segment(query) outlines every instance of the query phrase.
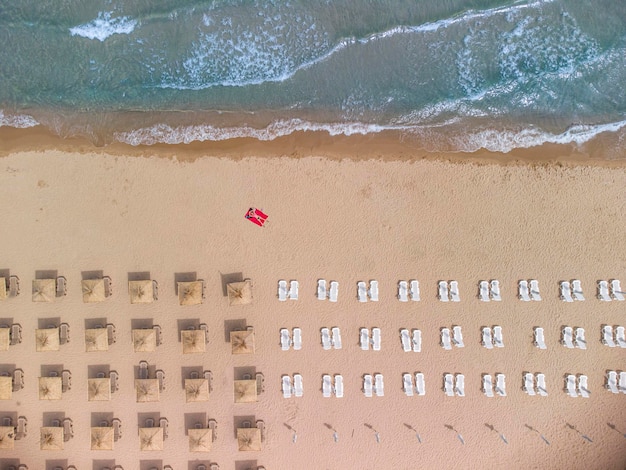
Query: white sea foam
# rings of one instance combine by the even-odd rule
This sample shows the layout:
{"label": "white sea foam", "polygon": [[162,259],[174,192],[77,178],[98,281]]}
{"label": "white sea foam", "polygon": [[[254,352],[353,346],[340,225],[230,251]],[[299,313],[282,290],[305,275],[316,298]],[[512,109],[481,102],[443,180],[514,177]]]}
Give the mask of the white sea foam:
{"label": "white sea foam", "polygon": [[72,36],[79,36],[91,39],[96,39],[102,42],[109,37],[115,34],[131,34],[139,22],[129,17],[112,17],[112,12],[100,12],[96,18],[90,22],[69,29]]}
{"label": "white sea foam", "polygon": [[7,127],[22,128],[26,128],[33,127],[39,125],[39,123],[33,117],[28,115],[14,114],[7,114],[2,110],[0,110],[0,127],[6,126]]}

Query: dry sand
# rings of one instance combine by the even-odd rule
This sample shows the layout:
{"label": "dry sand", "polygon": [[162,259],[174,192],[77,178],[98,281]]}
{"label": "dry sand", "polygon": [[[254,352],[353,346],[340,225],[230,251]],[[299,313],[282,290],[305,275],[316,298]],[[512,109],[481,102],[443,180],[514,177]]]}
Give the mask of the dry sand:
{"label": "dry sand", "polygon": [[[194,469],[196,463],[218,462],[223,470],[247,468],[252,461],[269,469],[549,468],[616,469],[626,466],[626,396],[611,394],[603,388],[605,370],[625,368],[624,350],[607,348],[600,343],[600,324],[626,324],[623,304],[597,302],[594,288],[597,279],[621,278],[626,284],[626,172],[622,168],[465,164],[436,161],[333,160],[322,158],[201,158],[185,163],[173,158],[130,158],[102,152],[76,154],[50,151],[13,153],[0,160],[0,197],[3,203],[1,268],[21,277],[22,295],[0,302],[0,323],[19,322],[24,330],[22,343],[3,353],[1,363],[23,368],[26,387],[0,406],[0,415],[28,416],[29,436],[15,443],[15,450],[0,450],[0,463],[16,458],[33,470],[72,464],[83,470],[114,462],[129,470],[170,464],[175,470]],[[159,403],[136,403],[133,387],[134,368],[143,359],[166,372],[167,386]],[[38,435],[48,412],[73,418],[75,434],[62,451],[39,451]],[[120,373],[120,389],[109,402],[87,402],[88,365],[106,364]],[[54,270],[68,279],[68,296],[52,304],[31,302],[30,282],[39,270]],[[57,365],[72,371],[72,389],[59,401],[38,401],[37,378],[45,365]],[[35,353],[35,327],[45,318],[57,318],[71,326],[71,341],[58,352]],[[208,403],[185,403],[181,367],[200,366],[214,373],[214,390]],[[89,427],[101,414],[122,418],[124,434],[113,451],[90,451]],[[209,454],[189,453],[185,426],[200,415],[219,421],[219,437]],[[233,404],[232,381],[246,366],[265,373],[266,391],[255,404]],[[137,428],[147,413],[169,418],[169,435],[163,451],[140,452]],[[266,422],[267,439],[261,452],[237,452],[234,421],[249,416]],[[97,318],[116,324],[118,340],[107,352],[84,352],[85,320]],[[206,300],[202,306],[179,307],[174,287],[175,273],[194,272],[207,283]],[[114,296],[99,304],[83,304],[80,288],[81,272],[99,270],[113,279]],[[254,305],[229,308],[222,289],[222,274],[239,273],[254,280]],[[157,303],[131,306],[126,288],[129,272],[147,272],[159,282],[160,297]],[[133,353],[130,322],[149,318],[163,329],[164,344],[151,353]],[[177,332],[186,319],[205,322],[209,328],[208,353],[183,356]],[[232,356],[226,333],[237,320],[256,327],[257,354]],[[588,351],[569,350],[558,344],[561,325],[582,326],[587,330]],[[506,373],[508,397],[487,399],[480,391],[480,373]],[[562,390],[564,373],[586,373],[592,398],[569,398]],[[557,280],[581,278],[587,301],[567,304],[558,300]],[[523,371],[545,372],[549,397],[528,397],[521,389]],[[427,396],[407,398],[401,390],[401,373],[418,371],[425,373]],[[438,344],[440,326],[462,325],[466,347],[445,352]],[[526,304],[516,299],[516,282],[522,278],[538,278],[544,301]],[[480,303],[476,297],[478,280],[494,278],[501,281],[503,302]],[[399,303],[395,297],[398,279],[420,279],[422,302]],[[447,398],[441,390],[443,372],[465,373],[466,397]],[[479,344],[481,326],[501,324],[506,348],[488,351]],[[442,279],[459,281],[462,303],[445,305],[436,299],[436,282]],[[345,398],[321,398],[321,375],[342,373],[345,381]],[[364,326],[382,328],[382,351],[363,351],[358,348],[358,329]],[[304,398],[282,399],[280,375],[298,373],[304,376]],[[385,397],[365,398],[360,390],[363,373],[384,373]],[[422,353],[402,353],[399,328],[421,328],[423,337]],[[279,328],[303,328],[303,350],[282,352],[279,345]],[[371,279],[380,282],[380,302],[359,304],[356,299],[356,281]],[[315,300],[317,278],[340,281],[339,301],[335,304]],[[342,328],[343,350],[322,351],[318,330],[325,326]],[[275,298],[278,278],[300,281],[300,301],[280,302]],[[243,219],[248,206],[258,206],[271,216],[263,229]],[[532,327],[544,326],[548,351],[540,351],[532,346]],[[546,435],[549,446],[527,425]],[[456,439],[456,430],[464,436],[465,446]],[[298,433],[295,445],[288,425]],[[373,428],[381,435],[377,445]]]}

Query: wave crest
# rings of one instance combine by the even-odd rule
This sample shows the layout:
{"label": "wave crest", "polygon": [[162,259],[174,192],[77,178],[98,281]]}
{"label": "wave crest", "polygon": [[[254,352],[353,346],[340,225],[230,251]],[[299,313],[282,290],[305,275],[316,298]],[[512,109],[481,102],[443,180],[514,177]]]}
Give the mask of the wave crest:
{"label": "wave crest", "polygon": [[3,110],[0,110],[0,127],[27,128],[34,127],[40,124],[39,122],[35,120],[32,116],[17,114],[19,115],[9,114],[5,114]]}
{"label": "wave crest", "polygon": [[112,12],[99,12],[97,18],[88,23],[86,23],[69,29],[72,36],[79,36],[90,39],[96,39],[102,42],[109,37],[115,34],[131,34],[139,22],[128,17],[118,17],[112,18]]}

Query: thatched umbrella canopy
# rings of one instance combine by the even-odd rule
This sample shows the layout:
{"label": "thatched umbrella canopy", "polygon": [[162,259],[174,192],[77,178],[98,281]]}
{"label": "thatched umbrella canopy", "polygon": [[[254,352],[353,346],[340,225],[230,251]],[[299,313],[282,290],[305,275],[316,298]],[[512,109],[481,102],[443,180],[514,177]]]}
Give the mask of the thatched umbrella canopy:
{"label": "thatched umbrella canopy", "polygon": [[255,338],[254,331],[250,330],[246,330],[242,331],[230,331],[230,340],[232,348],[232,354],[251,354],[255,352]]}
{"label": "thatched umbrella canopy", "polygon": [[91,450],[113,450],[114,446],[114,432],[113,427],[91,427]]}
{"label": "thatched umbrella canopy", "polygon": [[110,401],[111,395],[111,378],[88,378],[88,401]]}
{"label": "thatched umbrella canopy", "polygon": [[49,351],[58,351],[60,347],[59,331],[58,327],[54,328],[36,329],[36,351],[40,352]]}
{"label": "thatched umbrella canopy", "polygon": [[0,426],[0,449],[12,450],[14,447],[15,428],[12,426]]}
{"label": "thatched umbrella canopy", "polygon": [[257,384],[256,380],[234,380],[234,399],[235,403],[250,403],[258,401],[257,394]]}
{"label": "thatched umbrella canopy", "polygon": [[209,383],[207,379],[185,379],[185,386],[186,402],[203,402],[209,400]]}
{"label": "thatched umbrella canopy", "polygon": [[10,341],[10,328],[6,327],[1,327],[0,330],[0,351],[6,351],[9,349]]}
{"label": "thatched umbrella canopy", "polygon": [[197,330],[181,330],[181,337],[183,348],[183,354],[202,353],[206,351],[206,334],[204,330],[201,329]]}
{"label": "thatched umbrella canopy", "polygon": [[227,284],[227,290],[229,302],[229,306],[240,305],[244,305],[252,303],[252,284],[250,280],[246,280],[246,281]]}
{"label": "thatched umbrella canopy", "polygon": [[160,393],[158,379],[135,379],[136,402],[140,403],[145,402],[156,402],[160,400]]}
{"label": "thatched umbrella canopy", "polygon": [[140,448],[141,451],[162,451],[164,446],[163,447],[164,439],[163,428],[159,427],[152,427],[148,428],[139,428]]}
{"label": "thatched umbrella canopy", "polygon": [[7,297],[7,291],[6,278],[2,277],[0,277],[0,300],[5,300]]}
{"label": "thatched umbrella canopy", "polygon": [[55,300],[56,292],[56,279],[34,279],[32,282],[32,302],[52,302]]}
{"label": "thatched umbrella canopy", "polygon": [[256,428],[237,428],[238,451],[261,451],[261,433],[260,429]]}
{"label": "thatched umbrella canopy", "polygon": [[107,351],[109,347],[108,340],[108,333],[106,328],[95,328],[91,329],[85,329],[85,348],[86,352],[103,351]]}
{"label": "thatched umbrella canopy", "polygon": [[64,432],[63,427],[40,427],[40,450],[64,450]]}
{"label": "thatched umbrella canopy", "polygon": [[191,282],[178,282],[177,284],[179,301],[179,305],[194,305],[201,304],[203,300],[202,298],[203,290],[203,281],[193,281]]}
{"label": "thatched umbrella canopy", "polygon": [[203,428],[199,429],[193,428],[188,430],[189,442],[189,452],[207,452],[211,451],[212,447],[213,434],[213,430],[208,428]]}
{"label": "thatched umbrella canopy", "polygon": [[153,282],[152,280],[138,280],[136,281],[129,281],[129,291],[131,305],[132,304],[152,303],[154,299]]}
{"label": "thatched umbrella canopy", "polygon": [[12,398],[13,381],[11,377],[0,376],[0,400],[11,400]]}
{"label": "thatched umbrella canopy", "polygon": [[62,377],[39,377],[39,400],[60,400],[62,397]]}
{"label": "thatched umbrella canopy", "polygon": [[133,329],[132,332],[133,347],[135,352],[152,352],[156,350],[157,344],[157,338],[156,331],[152,328],[144,328],[142,329]]}
{"label": "thatched umbrella canopy", "polygon": [[82,283],[83,303],[87,303],[101,302],[106,299],[105,288],[105,284],[104,279],[92,279],[88,280],[83,280]]}

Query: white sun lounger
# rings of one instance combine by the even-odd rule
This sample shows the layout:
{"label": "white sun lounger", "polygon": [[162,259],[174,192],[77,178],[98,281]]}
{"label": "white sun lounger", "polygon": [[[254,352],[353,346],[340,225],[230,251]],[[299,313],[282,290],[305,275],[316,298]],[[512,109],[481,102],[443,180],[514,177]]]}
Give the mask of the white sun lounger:
{"label": "white sun lounger", "polygon": [[410,283],[410,292],[411,300],[414,301],[420,301],[420,293],[419,282],[416,280],[411,280]]}
{"label": "white sun lounger", "polygon": [[484,302],[490,302],[489,285],[488,281],[483,280],[479,282],[479,299]]}
{"label": "white sun lounger", "polygon": [[287,292],[287,282],[284,280],[279,280],[278,285],[278,297],[279,301],[286,301],[288,293]]}
{"label": "white sun lounger", "polygon": [[337,373],[334,377],[334,391],[337,398],[342,398],[344,395],[343,376]]}
{"label": "white sun lounger", "polygon": [[317,299],[320,300],[326,300],[327,296],[326,284],[326,280],[322,279],[318,279],[317,290]]}
{"label": "white sun lounger", "polygon": [[425,383],[424,374],[422,373],[416,373],[415,376],[415,380],[416,392],[418,396],[424,396],[426,392],[425,391]]}
{"label": "white sun lounger", "polygon": [[545,342],[544,333],[544,329],[541,327],[535,327],[534,330],[534,343],[537,348],[542,349],[547,349]]}
{"label": "white sun lounger", "polygon": [[453,326],[453,342],[455,346],[460,348],[464,347],[463,337],[462,332],[461,326]]}
{"label": "white sun lounger", "polygon": [[331,376],[327,374],[325,374],[324,373],[322,382],[322,386],[323,398],[327,398],[331,396],[332,388]]}
{"label": "white sun lounger", "polygon": [[518,285],[519,299],[526,302],[531,301],[529,289],[528,282],[527,280],[520,280]]}
{"label": "white sun lounger", "polygon": [[539,374],[536,374],[536,390],[539,395],[544,397],[549,395],[548,394],[545,379],[545,374],[541,373],[537,373]]}
{"label": "white sun lounger", "polygon": [[589,398],[590,394],[589,390],[588,389],[588,379],[586,375],[579,375],[578,378],[578,394],[584,398]]}
{"label": "white sun lounger", "polygon": [[283,375],[282,378],[282,387],[283,397],[286,398],[291,398],[292,392],[291,377],[288,375]]}
{"label": "white sun lounger", "polygon": [[366,373],[363,377],[363,390],[365,397],[372,397],[373,393],[373,386],[372,375]]}
{"label": "white sun lounger", "polygon": [[380,397],[384,396],[384,384],[383,375],[379,373],[375,375],[374,380],[374,384],[375,392],[376,396]]}
{"label": "white sun lounger", "polygon": [[454,378],[453,374],[449,373],[445,373],[447,374],[444,374],[444,391],[447,397],[448,396],[454,396]]}
{"label": "white sun lounger", "polygon": [[370,342],[369,329],[365,328],[361,328],[360,331],[360,345],[362,350],[369,350]]}
{"label": "white sun lounger", "polygon": [[483,327],[482,330],[482,344],[485,348],[490,349],[494,348],[493,347],[492,336],[492,331],[490,327]]}
{"label": "white sun lounger", "polygon": [[414,392],[413,381],[412,375],[409,373],[404,373],[403,376],[403,389],[405,394],[409,397],[413,396]]}
{"label": "white sun lounger", "polygon": [[299,350],[302,348],[302,344],[301,329],[299,328],[293,328],[293,349],[295,350]]}
{"label": "white sun lounger", "polygon": [[374,280],[370,280],[370,288],[368,293],[371,301],[377,301],[379,300],[378,295],[379,295],[378,286],[378,281]]}
{"label": "white sun lounger", "polygon": [[603,325],[602,328],[602,340],[603,344],[609,347],[616,347],[616,345],[613,339],[613,329],[611,325]]}
{"label": "white sun lounger", "polygon": [[615,332],[615,340],[618,346],[622,348],[626,348],[626,337],[625,330],[624,326],[616,326],[614,330]]}
{"label": "white sun lounger", "polygon": [[618,385],[617,380],[617,372],[615,371],[608,371],[606,378],[607,379],[605,387],[610,391],[615,394],[619,393]]}
{"label": "white sun lounger", "polygon": [[332,342],[334,349],[342,349],[342,343],[340,329],[337,327],[333,327],[331,331],[332,331]]}
{"label": "white sun lounger", "polygon": [[483,391],[485,395],[486,396],[490,398],[494,397],[492,380],[492,376],[489,374],[483,374],[482,379],[482,385]]}
{"label": "white sun lounger", "polygon": [[331,339],[328,328],[325,327],[321,329],[321,339],[322,345],[324,350],[330,350],[331,348]]}
{"label": "white sun lounger", "polygon": [[571,286],[569,281],[561,281],[560,284],[560,299],[566,302],[573,302],[573,300],[571,290]]}
{"label": "white sun lounger", "polygon": [[528,395],[533,396],[535,395],[534,382],[534,376],[532,373],[528,372],[524,374],[524,380],[523,389]]}
{"label": "white sun lounger", "polygon": [[502,327],[500,326],[494,326],[493,329],[493,336],[494,346],[501,348],[503,348],[504,347],[502,331]]}
{"label": "white sun lounger", "polygon": [[459,396],[463,397],[465,396],[464,389],[464,375],[462,374],[456,374],[455,377],[455,381],[456,385],[455,387],[456,395]]}
{"label": "white sun lounger", "polygon": [[450,300],[453,302],[460,302],[460,297],[458,285],[458,281],[450,281],[449,286]]}
{"label": "white sun lounger", "polygon": [[506,383],[505,374],[501,373],[497,373],[499,374],[496,374],[496,385],[495,389],[496,393],[500,396],[506,396]]}
{"label": "white sun lounger", "polygon": [[330,283],[329,296],[329,301],[332,302],[337,302],[338,298],[338,293],[339,283],[336,281],[331,281]]}
{"label": "white sun lounger", "polygon": [[446,281],[439,281],[438,284],[438,297],[440,301],[444,302],[448,302],[449,300],[448,282]]}
{"label": "white sun lounger", "polygon": [[288,294],[289,299],[292,300],[298,300],[299,287],[299,283],[297,280],[294,280],[290,281],[290,286]]}
{"label": "white sun lounger", "polygon": [[578,396],[576,389],[576,376],[572,374],[567,374],[566,379],[566,383],[565,388],[568,395],[575,398]]}
{"label": "white sun lounger", "polygon": [[621,288],[620,281],[616,279],[612,279],[610,282],[610,291],[611,297],[615,300],[620,301],[624,301],[625,299],[624,293]]}
{"label": "white sun lounger", "polygon": [[300,374],[294,374],[294,393],[295,397],[302,397],[303,395],[303,386],[302,375]]}
{"label": "white sun lounger", "polygon": [[618,390],[622,393],[626,394],[626,371],[620,371],[619,375],[619,379]]}
{"label": "white sun lounger", "polygon": [[404,352],[410,352],[411,350],[411,340],[408,329],[401,329],[400,333],[401,337],[401,341],[402,347]]}
{"label": "white sun lounger", "polygon": [[291,345],[291,341],[290,334],[288,330],[284,328],[283,327],[280,331],[281,339],[281,348],[284,352],[285,351],[289,349]]}
{"label": "white sun lounger", "polygon": [[407,281],[399,281],[398,286],[398,300],[401,302],[407,302],[408,300],[408,285]]}
{"label": "white sun lounger", "polygon": [[492,300],[497,301],[501,301],[500,288],[499,281],[497,280],[491,280],[490,285],[490,292]]}
{"label": "white sun lounger", "polygon": [[568,326],[564,326],[562,330],[562,339],[561,341],[564,346],[570,349],[574,348],[573,339],[573,332],[572,327]]}
{"label": "white sun lounger", "polygon": [[381,332],[380,328],[373,328],[372,331],[372,349],[375,351],[380,351],[381,347]]}
{"label": "white sun lounger", "polygon": [[611,301],[611,296],[610,298],[609,291],[608,282],[605,280],[599,280],[597,284],[597,298],[602,301]]}
{"label": "white sun lounger", "polygon": [[584,328],[580,327],[577,327],[575,331],[575,344],[577,348],[582,349],[587,349],[585,337],[585,332]]}
{"label": "white sun lounger", "polygon": [[452,348],[451,341],[450,332],[449,328],[443,327],[445,328],[441,328],[441,346],[446,350],[451,350]]}
{"label": "white sun lounger", "polygon": [[412,344],[413,352],[421,352],[421,330],[417,329],[413,329],[412,332]]}
{"label": "white sun lounger", "polygon": [[532,300],[535,301],[540,301],[542,300],[540,295],[539,286],[538,280],[534,279],[533,279],[529,281],[530,287],[530,295]]}
{"label": "white sun lounger", "polygon": [[582,289],[581,282],[580,280],[576,279],[577,280],[572,280],[571,287],[572,285],[572,291],[574,300],[579,301],[583,301],[585,300]]}
{"label": "white sun lounger", "polygon": [[365,282],[361,281],[360,280],[357,284],[357,293],[358,301],[363,303],[368,301],[366,286]]}

